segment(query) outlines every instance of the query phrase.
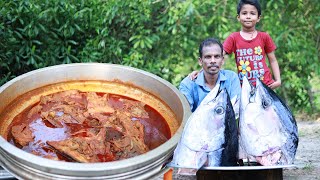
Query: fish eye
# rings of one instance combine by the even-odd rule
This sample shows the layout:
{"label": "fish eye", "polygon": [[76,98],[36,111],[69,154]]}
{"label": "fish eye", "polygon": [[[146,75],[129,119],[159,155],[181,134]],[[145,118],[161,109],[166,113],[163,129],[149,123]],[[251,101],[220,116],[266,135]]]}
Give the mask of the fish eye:
{"label": "fish eye", "polygon": [[267,108],[268,107],[272,104],[272,100],[269,98],[263,98],[262,103],[263,108]]}
{"label": "fish eye", "polygon": [[224,112],[224,108],[221,106],[219,106],[215,108],[215,113],[219,115],[223,114]]}

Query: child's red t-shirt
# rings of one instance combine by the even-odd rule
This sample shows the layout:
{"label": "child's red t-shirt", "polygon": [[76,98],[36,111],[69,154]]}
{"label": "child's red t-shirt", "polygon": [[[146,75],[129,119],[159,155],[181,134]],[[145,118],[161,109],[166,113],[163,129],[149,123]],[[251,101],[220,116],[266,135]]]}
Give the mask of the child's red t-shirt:
{"label": "child's red t-shirt", "polygon": [[245,40],[240,34],[240,32],[234,32],[227,38],[223,44],[224,51],[228,54],[234,53],[238,71],[238,75],[241,82],[244,76],[247,76],[248,80],[255,85],[256,83],[256,78],[260,78],[264,83],[268,85],[274,82],[272,75],[269,68],[266,63],[266,58],[267,54],[275,50],[276,46],[269,34],[265,32],[258,32],[256,37],[251,40]]}

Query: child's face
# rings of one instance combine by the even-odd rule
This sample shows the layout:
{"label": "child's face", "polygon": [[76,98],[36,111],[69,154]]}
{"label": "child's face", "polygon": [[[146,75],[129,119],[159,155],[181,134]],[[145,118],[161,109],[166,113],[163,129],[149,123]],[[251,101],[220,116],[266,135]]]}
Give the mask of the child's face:
{"label": "child's face", "polygon": [[258,12],[255,6],[248,4],[244,4],[246,5],[243,5],[239,14],[237,17],[238,21],[241,23],[242,27],[246,29],[250,29],[255,28],[256,22],[257,24],[260,20],[260,17],[258,16]]}

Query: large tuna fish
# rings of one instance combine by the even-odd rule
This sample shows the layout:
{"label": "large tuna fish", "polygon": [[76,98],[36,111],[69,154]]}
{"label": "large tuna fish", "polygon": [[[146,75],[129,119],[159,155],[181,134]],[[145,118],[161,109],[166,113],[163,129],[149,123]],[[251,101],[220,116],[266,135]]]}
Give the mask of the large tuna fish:
{"label": "large tuna fish", "polygon": [[237,164],[238,158],[238,136],[237,125],[235,119],[235,115],[227,91],[224,89],[219,92],[219,85],[208,94],[188,120],[185,127],[180,140],[174,152],[173,160],[170,164],[175,167],[199,169],[203,166],[232,166]]}
{"label": "large tuna fish", "polygon": [[278,97],[276,93],[264,84],[258,79],[256,83],[256,87],[253,87],[248,81],[246,77],[244,77],[242,86],[240,110],[240,115],[239,128],[240,134],[239,138],[240,150],[244,150],[245,153],[251,157],[253,156],[259,164],[267,166],[276,165],[286,165],[293,164],[298,144],[298,131],[296,122],[288,106]]}

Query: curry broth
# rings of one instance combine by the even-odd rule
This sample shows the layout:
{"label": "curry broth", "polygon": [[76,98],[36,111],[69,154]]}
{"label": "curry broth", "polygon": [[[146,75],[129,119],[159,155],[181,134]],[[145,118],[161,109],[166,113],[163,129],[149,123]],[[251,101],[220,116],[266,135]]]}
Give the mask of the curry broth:
{"label": "curry broth", "polygon": [[[61,153],[58,152],[48,145],[42,145],[47,141],[56,141],[65,139],[71,136],[67,132],[72,132],[77,131],[82,128],[94,128],[87,124],[64,124],[62,128],[58,128],[47,122],[41,120],[41,116],[39,114],[35,114],[28,118],[26,118],[29,111],[40,102],[34,100],[42,96],[76,88],[83,92],[88,91],[97,92],[97,95],[102,96],[107,93],[109,94],[109,103],[116,107],[119,102],[119,98],[137,101],[141,101],[145,104],[144,108],[150,117],[146,118],[132,117],[131,121],[139,121],[144,127],[144,137],[145,143],[148,147],[151,150],[162,144],[169,139],[177,128],[176,122],[171,120],[175,118],[175,117],[172,111],[162,102],[154,96],[135,87],[131,86],[129,88],[125,89],[129,85],[117,82],[85,81],[73,81],[66,83],[60,83],[42,88],[26,93],[24,100],[28,100],[29,106],[23,105],[22,104],[23,110],[16,115],[8,126],[6,137],[9,142],[24,150],[24,151],[31,152],[36,151],[44,157],[49,156],[54,156],[60,160],[69,161],[74,161]],[[29,145],[23,147],[15,142],[11,133],[11,128],[16,125],[21,124],[22,122],[30,125],[34,131],[34,143],[29,143]],[[99,155],[100,162],[113,161],[114,160],[114,154],[110,153],[111,154]],[[81,133],[76,135],[85,137],[86,133]],[[36,93],[38,97],[29,96]],[[118,90],[111,88],[118,87]],[[127,93],[133,90],[133,93]],[[119,94],[127,94],[124,96]],[[30,105],[30,101],[34,103]],[[137,99],[132,97],[138,97]],[[22,98],[17,98],[21,100]]]}

